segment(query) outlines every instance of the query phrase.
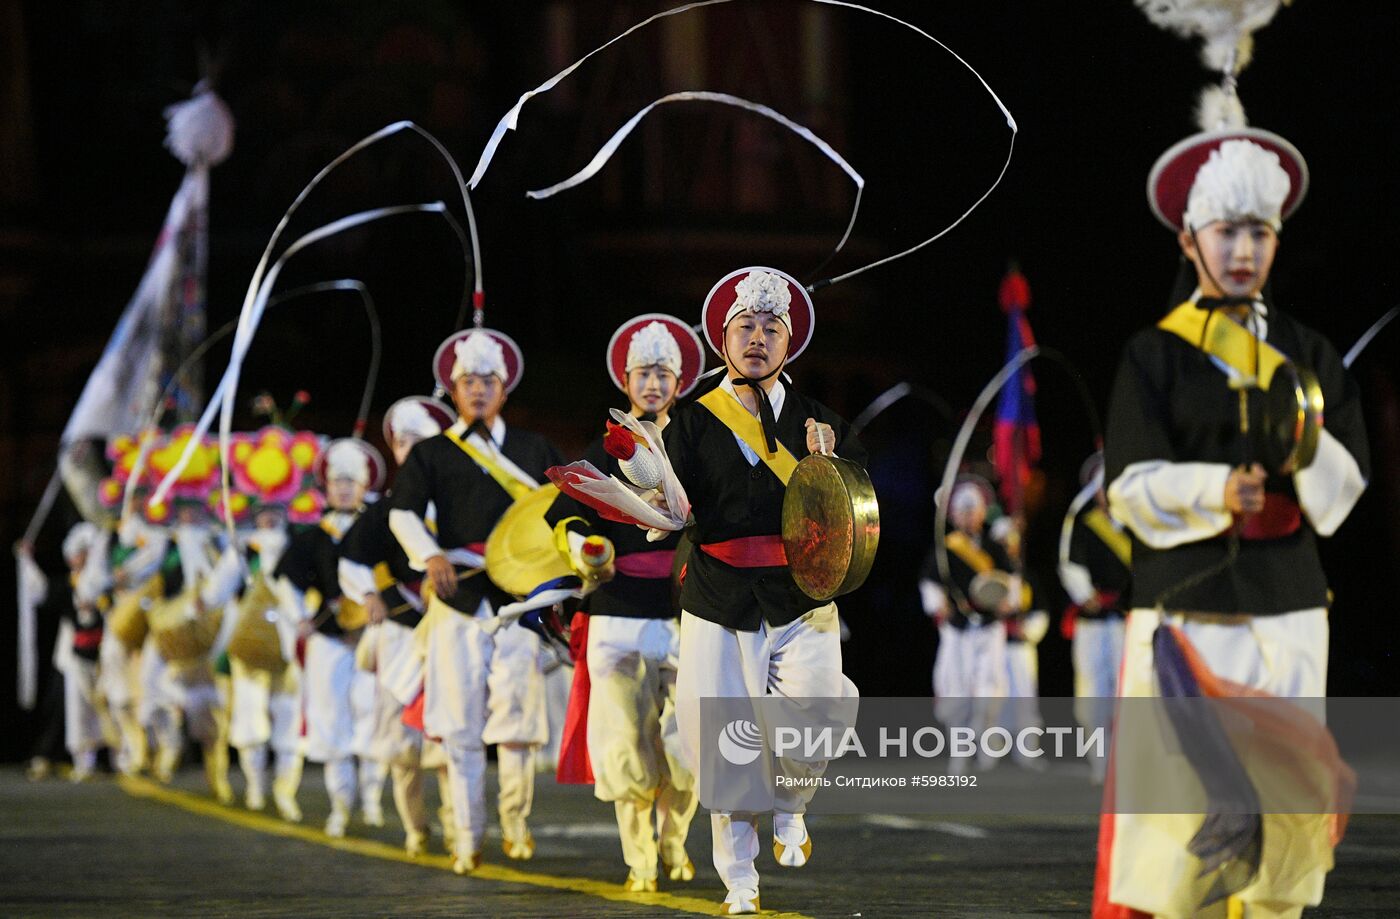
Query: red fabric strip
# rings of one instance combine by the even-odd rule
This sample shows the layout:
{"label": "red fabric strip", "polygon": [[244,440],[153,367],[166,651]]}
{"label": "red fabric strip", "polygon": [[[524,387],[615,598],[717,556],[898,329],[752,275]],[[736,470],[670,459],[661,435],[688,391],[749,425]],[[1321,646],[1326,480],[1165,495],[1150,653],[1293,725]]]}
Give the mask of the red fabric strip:
{"label": "red fabric strip", "polygon": [[567,784],[593,784],[595,780],[587,745],[587,726],[591,684],[586,655],[589,617],[583,612],[576,612],[570,624],[570,645],[575,664],[574,673],[561,739],[556,776],[557,782]]}
{"label": "red fabric strip", "polygon": [[776,535],[766,535],[737,538],[718,543],[702,544],[698,547],[707,554],[734,567],[743,568],[772,567],[786,566],[788,562],[781,537]]}
{"label": "red fabric strip", "polygon": [[1264,506],[1260,512],[1245,516],[1240,530],[1240,538],[1247,540],[1275,539],[1291,535],[1301,527],[1301,510],[1296,501],[1284,494],[1266,492]]}
{"label": "red fabric strip", "polygon": [[617,556],[614,565],[617,572],[632,577],[646,579],[666,579],[670,577],[675,554],[675,550],[657,550]]}

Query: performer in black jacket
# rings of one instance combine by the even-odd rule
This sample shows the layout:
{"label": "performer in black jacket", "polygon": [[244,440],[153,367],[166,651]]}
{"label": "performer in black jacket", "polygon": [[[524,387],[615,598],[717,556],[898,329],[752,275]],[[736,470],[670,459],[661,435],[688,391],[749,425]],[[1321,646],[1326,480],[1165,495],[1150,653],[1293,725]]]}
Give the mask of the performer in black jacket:
{"label": "performer in black jacket", "polygon": [[[1082,489],[1070,507],[1063,522],[1058,573],[1062,585],[1071,603],[1062,620],[1062,633],[1071,640],[1075,681],[1076,717],[1084,727],[1109,729],[1118,688],[1118,673],[1122,657],[1125,610],[1129,608],[1131,575],[1131,537],[1122,523],[1109,516],[1103,482],[1103,455],[1097,452],[1084,463],[1080,476]],[[1092,781],[1100,784],[1105,777],[1106,757],[1094,757],[1090,760]]]}
{"label": "performer in black jacket", "polygon": [[[368,656],[376,684],[376,719],[370,753],[390,767],[394,799],[405,833],[405,848],[409,855],[426,854],[429,829],[423,794],[423,769],[438,767],[441,796],[446,804],[444,826],[449,835],[453,829],[445,760],[438,745],[424,740],[421,732],[403,723],[402,710],[422,692],[422,660],[414,644],[413,629],[423,617],[424,603],[420,592],[422,573],[414,570],[389,528],[389,501],[387,496],[364,510],[341,541],[338,571],[342,594],[366,608],[370,624],[361,645],[368,643]],[[411,396],[396,401],[384,415],[384,435],[398,465],[403,466],[412,447],[448,427],[453,419],[445,406],[433,398]]]}
{"label": "performer in black jacket", "polygon": [[[1121,695],[1150,696],[1162,692],[1154,669],[1169,659],[1153,645],[1160,624],[1172,648],[1187,641],[1213,676],[1281,697],[1326,696],[1329,591],[1316,540],[1340,527],[1367,484],[1368,455],[1357,388],[1326,338],[1279,310],[1265,292],[1283,226],[1306,190],[1307,167],[1295,147],[1276,134],[1244,126],[1239,111],[1237,123],[1215,124],[1173,146],[1157,162],[1148,182],[1156,216],[1175,232],[1196,289],[1163,319],[1131,338],[1123,353],[1110,401],[1106,438],[1106,479],[1110,511],[1132,531],[1133,604],[1125,632]],[[1105,817],[1096,901],[1103,917],[1124,906],[1167,917],[1195,915],[1227,880],[1186,849],[1202,816],[1120,813]],[[1245,914],[1295,916],[1320,901],[1326,872],[1332,865],[1331,819],[1263,814],[1258,871],[1245,872],[1248,884],[1225,886]],[[1252,432],[1260,431],[1264,388],[1289,360],[1316,372],[1325,401],[1325,424],[1312,465],[1266,468]],[[1132,775],[1192,775],[1179,754],[1144,749],[1136,761],[1125,754],[1121,724],[1111,780],[1121,787]]]}
{"label": "performer in black jacket", "polygon": [[[329,506],[319,526],[301,529],[292,538],[275,571],[275,589],[284,608],[297,621],[306,640],[303,679],[304,750],[307,759],[324,764],[323,776],[332,807],[324,831],[331,837],[344,837],[359,784],[355,759],[354,646],[367,621],[364,610],[341,595],[338,576],[338,544],[363,509],[367,491],[383,484],[384,461],[375,449],[358,438],[342,438],[331,443],[324,454],[323,482]],[[372,817],[382,790],[383,772],[371,768],[361,800],[374,799],[366,815]],[[320,596],[319,608],[307,603],[307,594],[314,591]]]}
{"label": "performer in black jacket", "polygon": [[[676,728],[676,687],[679,646],[678,610],[673,603],[671,577],[679,532],[654,542],[637,526],[604,519],[594,509],[562,495],[548,514],[552,523],[576,514],[613,544],[615,576],[587,597],[587,615],[575,616],[574,630],[586,632],[576,669],[567,724],[584,728],[586,756],[570,757],[579,739],[567,736],[561,758],[560,781],[588,782],[588,762],[597,799],[614,803],[630,891],[656,891],[659,855],[670,880],[689,881],[695,870],[684,848],[687,832],[698,803],[690,771],[682,764]],[[703,350],[698,335],[680,319],[662,314],[646,314],[627,321],[614,333],[607,349],[607,366],[612,380],[628,397],[631,415],[650,420],[664,432],[677,398],[692,390],[703,367]],[[617,452],[627,457],[634,441],[625,429],[609,424],[609,434],[590,445],[583,458],[605,474],[623,476]]]}
{"label": "performer in black jacket", "polygon": [[[690,536],[696,546],[687,565],[682,592],[678,716],[683,748],[702,788],[713,750],[702,750],[699,702],[702,698],[783,695],[791,697],[856,698],[857,688],[842,674],[838,619],[835,603],[817,604],[799,589],[787,566],[780,534],[784,486],[798,459],[822,449],[863,465],[865,451],[836,413],[787,385],[778,375],[807,346],[813,328],[813,307],[804,288],[789,276],[773,269],[751,268],[730,273],[711,290],[702,312],[705,337],[726,365],[715,386],[673,418],[664,439],[674,470],[690,499],[695,521]],[[757,912],[759,905],[757,855],[759,849],[758,814],[713,812],[714,863],[729,891],[725,901],[728,914]],[[812,848],[803,815],[813,787],[779,788],[774,817],[774,851],[780,866],[805,866]],[[793,764],[793,770],[819,777],[826,763]]]}
{"label": "performer in black jacket", "polygon": [[[536,751],[548,738],[539,639],[526,628],[505,628],[491,636],[476,622],[512,599],[482,575],[467,576],[483,565],[484,544],[498,520],[517,498],[529,493],[545,481],[545,470],[560,463],[559,453],[541,436],[507,426],[499,415],[508,394],[520,380],[524,362],[517,345],[503,333],[474,328],[449,337],[439,348],[433,365],[440,385],[451,390],[460,417],[445,431],[414,446],[396,477],[388,524],[415,570],[424,571],[433,591],[420,632],[425,638],[422,720],[425,734],[440,738],[448,755],[456,833],[454,870],[465,875],[479,865],[485,830],[485,745],[498,744],[499,808],[505,854],[523,860],[532,857],[535,845],[526,822],[532,803]],[[429,503],[436,509],[436,535],[426,527]]]}
{"label": "performer in black jacket", "polygon": [[[1025,608],[1022,601],[1009,594],[1001,608],[980,608],[972,583],[979,573],[998,571],[1009,574],[1014,566],[1004,547],[991,537],[986,522],[988,507],[994,495],[991,485],[977,476],[964,476],[953,486],[948,515],[955,528],[945,538],[952,584],[943,584],[933,551],[926,560],[920,583],[925,612],[937,622],[939,640],[933,675],[936,716],[949,726],[972,727],[978,734],[997,723],[1008,689],[1007,638],[1006,617]],[[952,757],[948,765],[952,774],[964,774],[971,765],[966,758]],[[989,757],[981,766],[993,765]]]}

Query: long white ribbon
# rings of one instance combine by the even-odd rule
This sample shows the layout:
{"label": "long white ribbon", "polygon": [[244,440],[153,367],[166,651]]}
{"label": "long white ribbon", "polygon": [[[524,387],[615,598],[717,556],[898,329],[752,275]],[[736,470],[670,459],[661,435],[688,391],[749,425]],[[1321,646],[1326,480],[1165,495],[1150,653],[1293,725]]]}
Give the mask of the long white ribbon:
{"label": "long white ribbon", "polygon": [[1009,360],[983,389],[966,416],[950,451],[938,492],[945,498],[937,503],[934,526],[935,532],[935,558],[941,582],[952,591],[957,590],[951,577],[946,543],[948,514],[954,485],[965,453],[973,433],[985,410],[1007,382],[1021,367],[1040,354],[1040,347],[1033,345],[1022,350]]}
{"label": "long white ribbon", "polygon": [[[921,242],[900,252],[841,275],[814,284],[808,289],[813,290],[851,278],[873,268],[906,256],[941,238],[965,220],[998,186],[1008,170],[1014,152],[1017,124],[1008,109],[980,73],[947,45],[924,30],[890,14],[844,0],[810,0],[816,3],[868,13],[886,19],[911,30],[942,48],[974,75],[991,97],[1006,120],[1011,136],[1005,161],[991,186],[948,226]],[[547,92],[571,74],[591,57],[632,34],[658,20],[700,8],[731,2],[733,0],[701,0],[655,14],[629,28],[588,53],[540,85],[524,93],[499,121],[483,150],[469,183],[470,188],[475,189],[484,175],[506,133],[517,128],[520,113],[526,103],[535,96]]]}
{"label": "long white ribbon", "polygon": [[212,425],[215,409],[220,408],[220,445],[225,490],[229,480],[229,451],[228,436],[231,432],[234,401],[243,362],[246,357],[278,276],[288,260],[309,245],[349,229],[386,217],[419,212],[442,212],[446,208],[440,201],[424,204],[383,207],[350,215],[319,227],[296,240],[267,272],[255,294],[245,302],[245,307],[240,316],[229,364],[179,460],[152,494],[148,503],[155,506],[163,501],[193,456],[200,441]]}
{"label": "long white ribbon", "polygon": [[781,124],[812,144],[851,178],[856,187],[856,194],[851,214],[845,231],[835,250],[840,251],[848,239],[856,221],[865,183],[863,178],[835,149],[809,129],[767,106],[725,93],[706,91],[684,91],[666,95],[650,103],[631,117],[602,147],[589,163],[575,175],[547,188],[527,192],[527,197],[538,200],[550,197],[560,192],[581,185],[599,172],[640,121],[658,106],[669,103],[694,101],[719,103],[745,109],[764,116]]}

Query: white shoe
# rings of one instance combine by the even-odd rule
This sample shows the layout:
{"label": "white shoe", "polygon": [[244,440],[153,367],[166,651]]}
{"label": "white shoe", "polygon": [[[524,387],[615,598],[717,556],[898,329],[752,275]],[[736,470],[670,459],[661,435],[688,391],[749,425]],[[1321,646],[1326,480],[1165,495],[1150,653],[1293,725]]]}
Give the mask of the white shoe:
{"label": "white shoe", "polygon": [[808,863],[812,849],[812,843],[801,815],[775,815],[773,850],[775,860],[782,867],[803,867]]}
{"label": "white shoe", "polygon": [[429,834],[425,831],[410,830],[406,835],[404,847],[407,854],[411,857],[420,857],[427,854],[429,838]]}
{"label": "white shoe", "polygon": [[267,803],[265,794],[262,790],[254,787],[249,787],[245,793],[245,807],[251,811],[261,811],[265,809]]}
{"label": "white shoe", "polygon": [[668,863],[663,858],[663,868],[670,881],[688,882],[694,879],[696,872],[695,867],[690,858],[682,853],[682,860],[677,864]]}
{"label": "white shoe", "polygon": [[454,873],[458,875],[466,875],[472,873],[480,866],[482,854],[480,850],[468,853],[458,853],[454,859],[453,868]]}
{"label": "white shoe", "polygon": [[85,783],[93,780],[96,774],[93,768],[86,766],[75,766],[71,771],[69,775],[70,782],[77,784]]}
{"label": "white shoe", "polygon": [[528,860],[532,858],[535,852],[536,844],[532,836],[527,829],[523,838],[517,839],[503,838],[503,851],[506,856],[514,860]]}
{"label": "white shoe", "polygon": [[345,837],[350,817],[349,808],[342,805],[333,805],[331,812],[325,824],[324,831],[327,836],[338,839]]}
{"label": "white shoe", "polygon": [[760,912],[759,894],[757,888],[742,888],[729,891],[723,905],[723,915],[754,914]]}
{"label": "white shoe", "polygon": [[385,826],[385,818],[381,802],[374,799],[363,801],[362,812],[362,819],[366,826],[378,828]]}
{"label": "white shoe", "polygon": [[658,891],[658,882],[656,877],[643,878],[634,871],[630,870],[623,886],[626,891],[632,893],[653,893]]}
{"label": "white shoe", "polygon": [[273,796],[274,803],[279,814],[286,822],[299,823],[304,818],[294,793],[287,789],[274,785]]}

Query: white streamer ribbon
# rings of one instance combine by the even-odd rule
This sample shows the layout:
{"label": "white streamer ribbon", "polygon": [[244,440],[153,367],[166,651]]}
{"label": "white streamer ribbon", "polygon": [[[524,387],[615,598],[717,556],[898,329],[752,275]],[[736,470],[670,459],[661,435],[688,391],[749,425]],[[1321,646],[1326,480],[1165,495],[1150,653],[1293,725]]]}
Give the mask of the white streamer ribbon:
{"label": "white streamer ribbon", "polygon": [[[1005,119],[1011,135],[1006,158],[993,183],[972,205],[945,228],[914,246],[854,270],[810,286],[812,290],[845,280],[913,253],[945,235],[966,219],[999,185],[1008,170],[1014,150],[1017,125],[1009,110],[978,71],[947,45],[924,30],[892,15],[844,0],[810,0],[819,4],[849,9],[881,17],[913,31],[942,48],[974,75],[993,100]],[[470,188],[475,189],[484,175],[506,133],[517,128],[520,113],[526,103],[535,96],[547,92],[572,73],[594,55],[658,20],[700,8],[731,2],[733,0],[701,0],[655,14],[629,28],[588,53],[540,85],[524,93],[496,125],[481,155],[469,183]]]}
{"label": "white streamer ribbon", "polygon": [[211,427],[216,407],[220,408],[220,446],[224,489],[227,494],[230,479],[229,448],[234,401],[242,366],[268,303],[270,293],[285,264],[302,249],[323,239],[375,220],[408,213],[440,213],[446,209],[441,201],[423,204],[392,206],[356,213],[321,226],[296,240],[261,279],[261,285],[246,302],[240,317],[229,364],[179,460],[162,481],[149,499],[148,504],[154,506],[162,502],[192,458],[201,440]]}
{"label": "white streamer ribbon", "polygon": [[767,106],[725,93],[706,91],[685,91],[666,95],[654,101],[633,115],[603,146],[588,164],[573,176],[545,189],[527,191],[527,197],[538,200],[546,198],[584,183],[599,172],[637,125],[652,111],[659,106],[667,103],[696,101],[717,103],[745,109],[767,117],[783,125],[816,147],[851,178],[856,187],[856,196],[846,230],[835,248],[839,252],[847,241],[856,221],[865,183],[863,177],[832,147],[809,129]]}

